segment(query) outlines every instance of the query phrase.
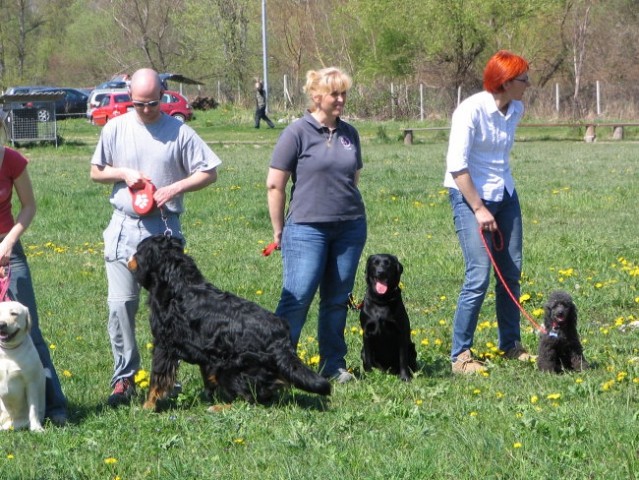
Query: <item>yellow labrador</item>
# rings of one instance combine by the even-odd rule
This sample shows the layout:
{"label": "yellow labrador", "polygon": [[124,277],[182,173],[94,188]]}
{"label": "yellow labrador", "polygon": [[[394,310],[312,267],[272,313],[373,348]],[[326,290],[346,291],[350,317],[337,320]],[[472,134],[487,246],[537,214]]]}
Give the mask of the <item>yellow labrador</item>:
{"label": "yellow labrador", "polygon": [[18,429],[28,427],[32,431],[43,431],[42,424],[45,412],[45,372],[29,333],[31,322],[28,308],[18,302],[0,302],[0,430]]}

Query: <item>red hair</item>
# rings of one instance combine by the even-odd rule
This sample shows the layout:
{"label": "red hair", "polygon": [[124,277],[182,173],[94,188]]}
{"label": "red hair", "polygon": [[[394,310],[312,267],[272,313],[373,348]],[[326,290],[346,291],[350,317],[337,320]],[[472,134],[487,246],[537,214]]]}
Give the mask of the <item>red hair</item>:
{"label": "red hair", "polygon": [[491,93],[498,93],[503,91],[503,84],[528,71],[530,66],[527,61],[522,57],[505,50],[500,50],[490,58],[486,65],[483,76],[483,86],[485,90]]}

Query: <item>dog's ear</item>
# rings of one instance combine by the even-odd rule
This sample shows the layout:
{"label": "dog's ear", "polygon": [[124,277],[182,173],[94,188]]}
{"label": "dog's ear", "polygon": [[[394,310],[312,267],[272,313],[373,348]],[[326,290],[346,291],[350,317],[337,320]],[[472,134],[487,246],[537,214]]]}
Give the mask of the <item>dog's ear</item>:
{"label": "dog's ear", "polygon": [[26,306],[24,307],[25,311],[26,325],[27,332],[31,332],[32,325],[32,321],[30,313],[27,307]]}
{"label": "dog's ear", "polygon": [[397,265],[398,275],[400,275],[400,277],[403,273],[403,265],[397,259]]}
{"label": "dog's ear", "polygon": [[577,318],[577,309],[576,305],[572,300],[569,304],[569,317],[570,321],[573,325],[576,324]]}

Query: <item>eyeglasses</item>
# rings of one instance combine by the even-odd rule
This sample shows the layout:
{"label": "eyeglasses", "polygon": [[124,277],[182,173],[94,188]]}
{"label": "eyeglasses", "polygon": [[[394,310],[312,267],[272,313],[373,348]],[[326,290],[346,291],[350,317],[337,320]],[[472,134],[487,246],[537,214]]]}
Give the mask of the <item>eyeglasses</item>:
{"label": "eyeglasses", "polygon": [[161,102],[159,100],[156,100],[147,102],[137,101],[132,101],[133,106],[137,108],[154,107],[158,106]]}

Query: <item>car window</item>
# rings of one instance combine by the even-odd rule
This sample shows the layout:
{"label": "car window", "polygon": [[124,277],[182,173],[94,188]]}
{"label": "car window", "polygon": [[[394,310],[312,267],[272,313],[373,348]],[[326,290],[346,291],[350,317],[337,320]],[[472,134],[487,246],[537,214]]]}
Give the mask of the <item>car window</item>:
{"label": "car window", "polygon": [[103,107],[109,105],[110,101],[110,97],[108,95],[104,95],[100,100],[99,102],[100,107]]}
{"label": "car window", "polygon": [[172,95],[168,93],[164,93],[161,101],[163,102],[161,103],[175,103],[176,101],[176,100]]}
{"label": "car window", "polygon": [[122,103],[129,102],[130,100],[130,96],[127,94],[118,94],[120,95],[115,95],[115,103]]}

